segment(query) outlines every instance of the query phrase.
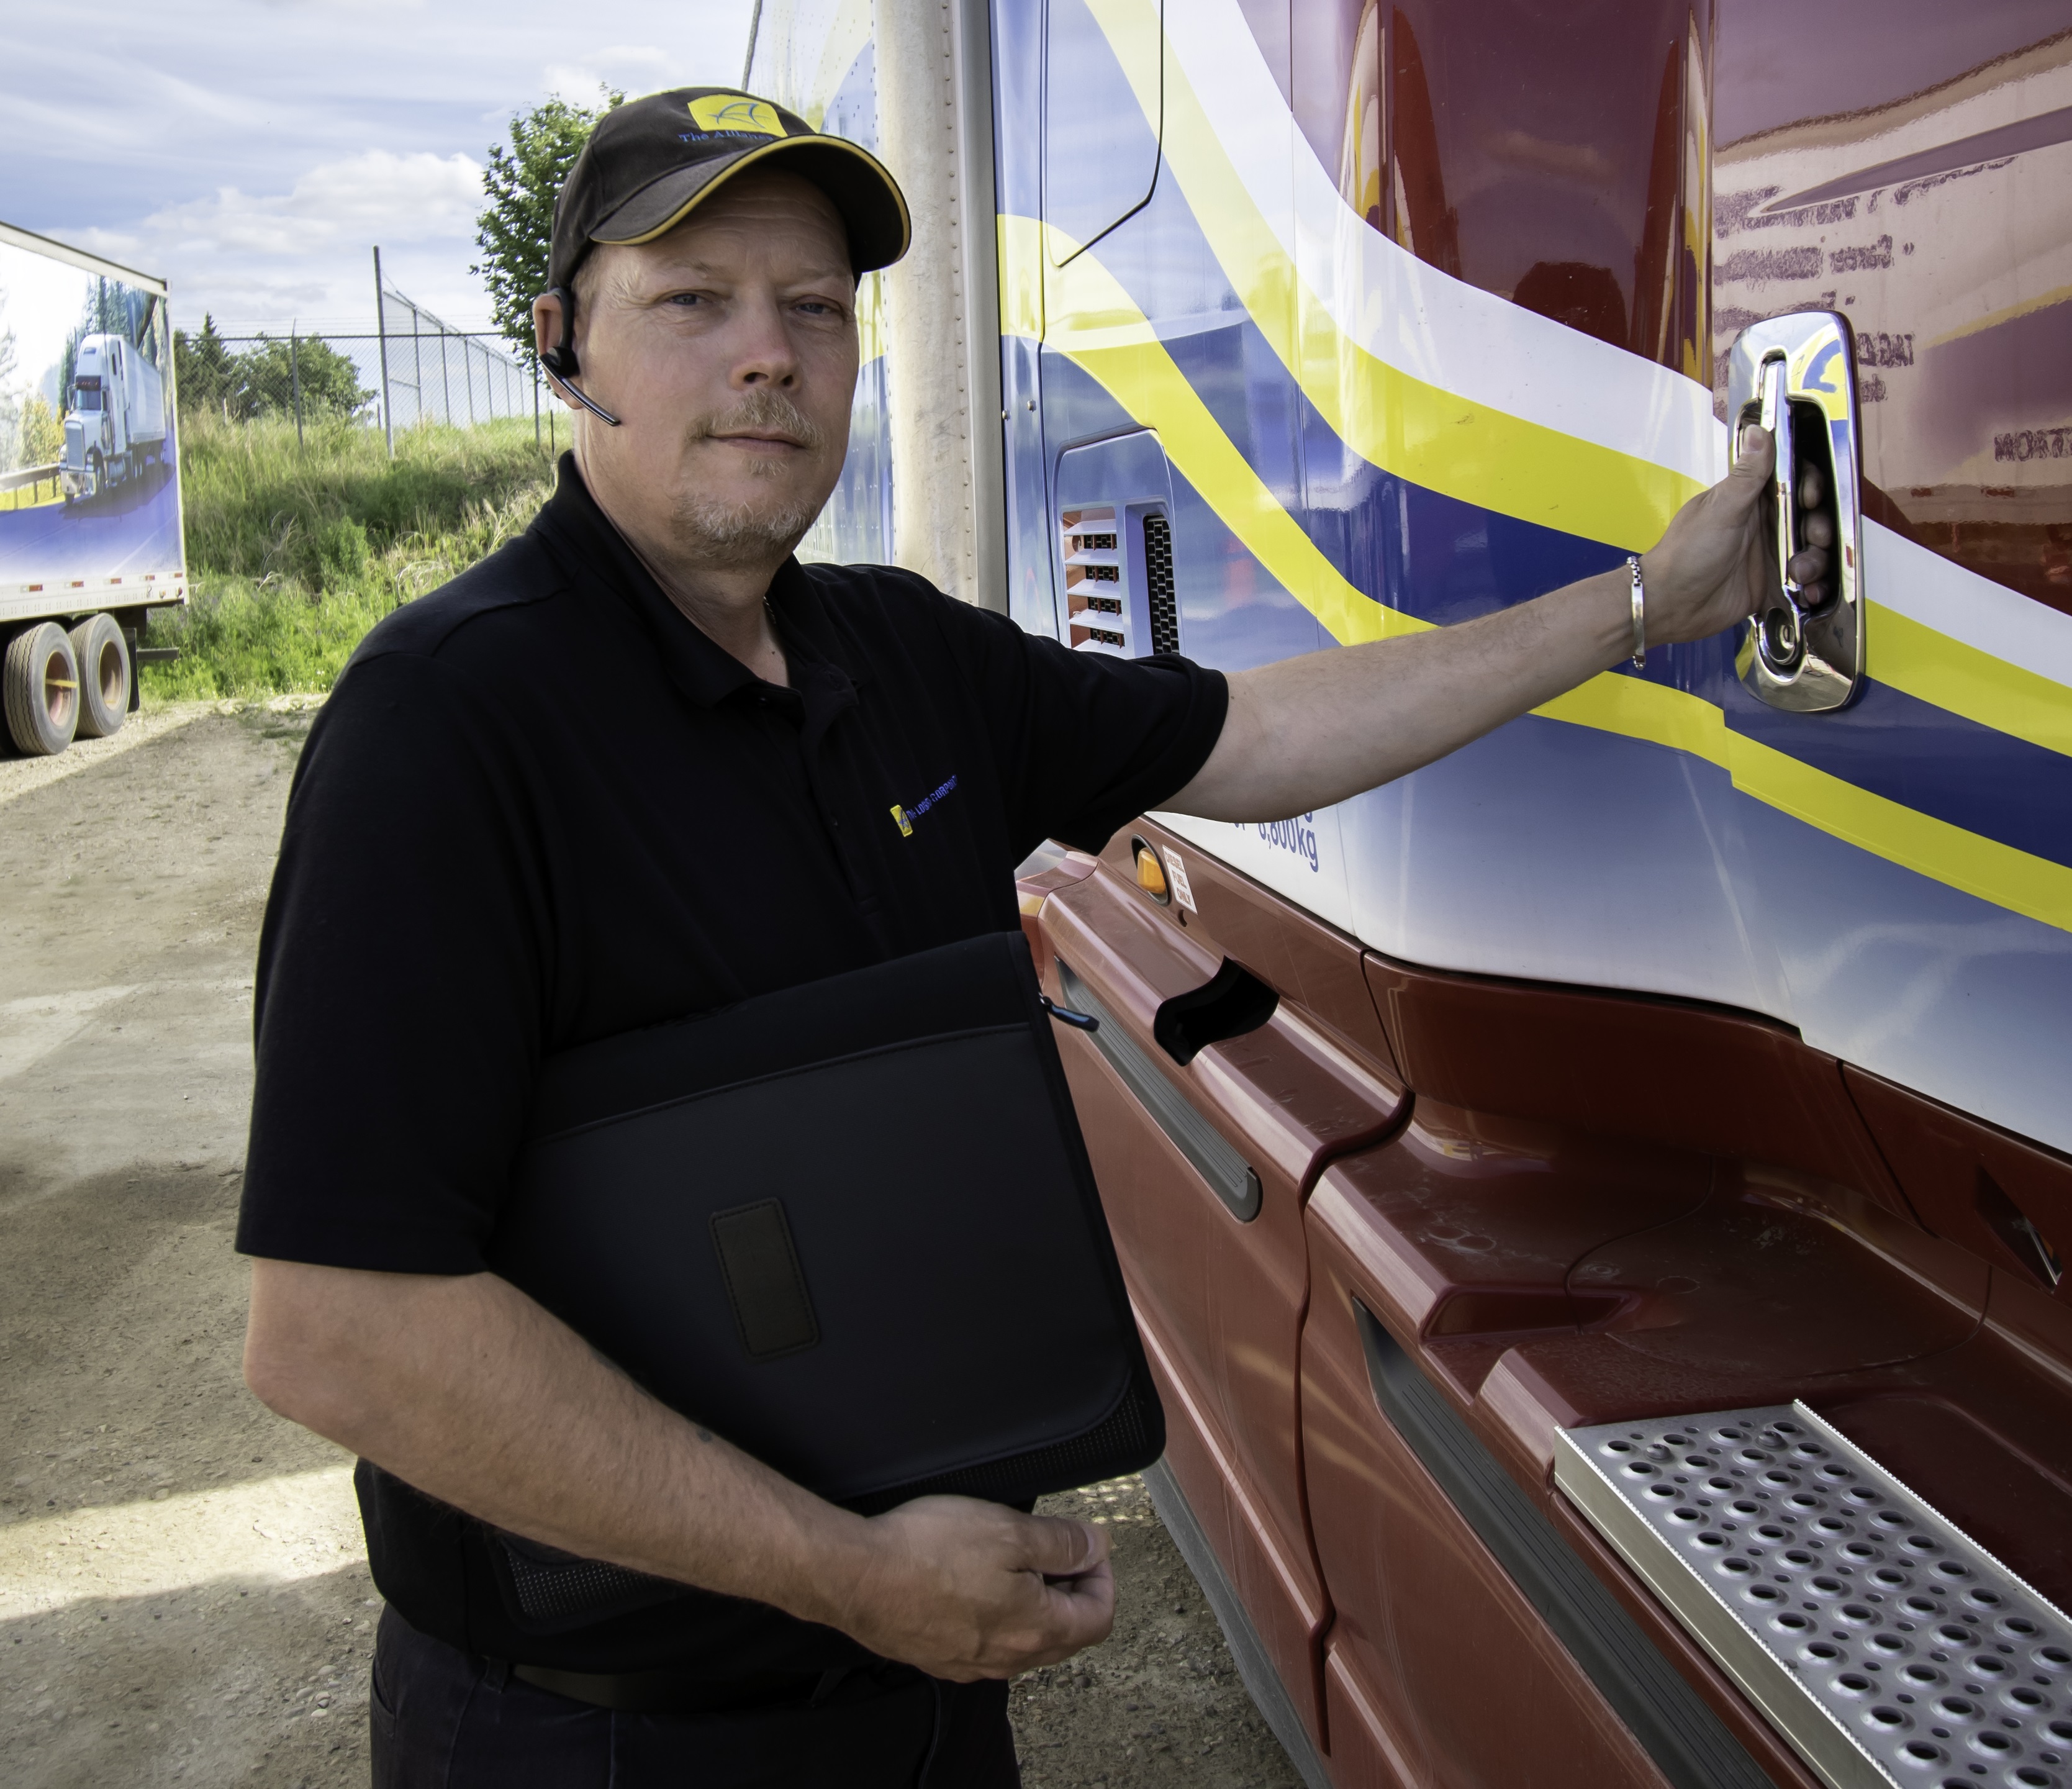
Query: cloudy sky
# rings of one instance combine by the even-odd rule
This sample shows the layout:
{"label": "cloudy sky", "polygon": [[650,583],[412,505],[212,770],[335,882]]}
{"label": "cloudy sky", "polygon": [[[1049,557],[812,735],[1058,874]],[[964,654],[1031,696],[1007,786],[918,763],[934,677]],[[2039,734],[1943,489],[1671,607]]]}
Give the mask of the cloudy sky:
{"label": "cloudy sky", "polygon": [[197,326],[205,309],[227,324],[336,326],[372,319],[372,245],[395,285],[458,327],[484,327],[488,310],[481,283],[470,274],[483,164],[514,113],[554,93],[588,100],[602,80],[628,91],[739,81],[752,0],[99,0],[88,8],[53,0],[7,0],[7,55],[0,60],[0,219],[169,279],[175,323]]}

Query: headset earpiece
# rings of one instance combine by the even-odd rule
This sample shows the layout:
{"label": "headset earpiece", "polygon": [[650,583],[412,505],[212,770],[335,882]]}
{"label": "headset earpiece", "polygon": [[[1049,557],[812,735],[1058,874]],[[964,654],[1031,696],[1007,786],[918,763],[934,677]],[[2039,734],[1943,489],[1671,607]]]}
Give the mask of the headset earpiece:
{"label": "headset earpiece", "polygon": [[560,340],[539,355],[541,365],[577,403],[610,426],[620,426],[620,419],[584,393],[572,380],[581,370],[573,342],[573,329],[575,301],[571,289],[556,286],[545,295],[559,299],[561,313]]}

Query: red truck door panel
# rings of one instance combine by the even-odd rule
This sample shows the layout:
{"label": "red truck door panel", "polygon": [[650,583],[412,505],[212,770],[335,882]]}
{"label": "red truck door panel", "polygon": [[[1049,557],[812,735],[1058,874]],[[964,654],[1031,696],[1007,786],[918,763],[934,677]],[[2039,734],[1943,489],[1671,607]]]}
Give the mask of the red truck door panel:
{"label": "red truck door panel", "polygon": [[[2056,1598],[2072,1601],[2072,1323],[2044,1258],[2008,1245],[1975,1201],[1978,1186],[2012,1186],[2027,1210],[2057,1210],[2062,1163],[1963,1118],[1852,1076],[1780,1026],[1713,1008],[1428,972],[1375,956],[1145,821],[1096,861],[1077,855],[1022,885],[1041,967],[1054,996],[1101,1009],[1105,1046],[1071,1033],[1059,1042],[1170,1417],[1170,1466],[1339,1784],[1811,1784],[1799,1760],[1552,1485],[1556,1428],[1804,1398]],[[1210,982],[1231,959],[1269,977],[1281,1001],[1265,1023],[1178,1063],[1157,1043],[1160,1006]],[[1160,906],[1129,874],[1134,841],[1181,856],[1192,905]],[[1227,1164],[1258,1187],[1248,1218]],[[1945,1215],[1937,1236],[1909,1196]]]}
{"label": "red truck door panel", "polygon": [[[1629,1610],[1645,1606],[1645,1594],[1572,1522],[1557,1535],[1546,1478],[1552,1418],[1525,1353],[1614,1322],[1631,1307],[1622,1294],[1574,1283],[1573,1268],[1609,1242],[1704,1210],[1715,1175],[1706,1158],[1421,1102],[1397,1141],[1328,1167],[1307,1207],[1314,1293],[1304,1344],[1303,1409],[1310,1511],[1322,1569],[1336,1611],[1327,1670],[1334,1768],[1346,1746],[1415,1760],[1414,1782],[1438,1785],[1516,1782],[1520,1758],[1541,1758],[1540,1783],[1656,1783],[1663,1773],[1634,1733],[1651,1721],[1685,1739],[1720,1780],[1809,1782],[1665,1618],[1634,1629],[1607,1610],[1577,1632],[1552,1631],[1532,1590],[1559,1613],[1622,1590]],[[1375,1356],[1392,1351],[1450,1436],[1441,1440],[1480,1472],[1486,1503],[1531,1498],[1531,1509],[1490,1516],[1502,1531],[1535,1528],[1541,1565],[1555,1555],[1555,1579],[1532,1585],[1532,1557],[1501,1559],[1456,1496],[1441,1486],[1381,1400]],[[1594,1643],[1626,1663],[1601,1681],[1577,1661]],[[1596,1563],[1602,1577],[1581,1583],[1580,1560]],[[1693,1706],[1692,1679],[1712,1692],[1704,1707]]]}
{"label": "red truck door panel", "polygon": [[[1305,1721],[1321,1738],[1316,1644],[1329,1614],[1304,1516],[1297,1398],[1300,1331],[1309,1289],[1300,1201],[1322,1162],[1386,1134],[1400,1104],[1395,1090],[1289,1001],[1256,1030],[1203,1048],[1183,1067],[1155,1040],[1153,1022],[1161,1003],[1209,983],[1224,959],[1159,912],[1141,891],[1107,866],[1047,895],[1039,916],[1046,986],[1066,1004],[1099,1007],[1103,1033],[1060,1036],[1067,1070],[1145,1339],[1168,1402],[1169,1466],[1248,1608],[1263,1643]],[[1256,1214],[1249,1217],[1219,1164],[1234,1158],[1256,1179]]]}
{"label": "red truck door panel", "polygon": [[[1800,1764],[1548,1485],[1553,1429],[1619,1418],[1806,1400],[2058,1597],[2072,1527],[2067,1413],[2061,1306],[2045,1290],[1926,1232],[1911,1216],[1846,1097],[1838,1068],[1778,1029],[1731,1014],[1432,974],[1372,960],[1393,1047],[1413,1087],[1439,1085],[1452,1105],[1424,1093],[1394,1141],[1329,1166],[1305,1208],[1313,1269],[1302,1393],[1311,1527],[1334,1615],[1326,1674],[1334,1747],[1362,1741],[1420,1761],[1432,1783],[1516,1781],[1516,1762],[1547,1701],[1570,1734],[1546,1782],[1648,1781],[1647,1768],[1598,1717],[1630,1691],[1594,1676],[1572,1635],[1556,1646],[1520,1573],[1498,1569],[1461,1499],[1441,1491],[1386,1409],[1375,1376],[1377,1346],[1400,1357],[1471,1454],[1500,1466],[1703,1701],[1751,1765],[1776,1782],[1810,1781]],[[1458,1692],[1464,1631],[1519,1690],[1502,1715]],[[1665,1139],[1679,1130],[1711,1147],[1679,1149]],[[1630,1735],[1646,1717],[1617,1709]]]}

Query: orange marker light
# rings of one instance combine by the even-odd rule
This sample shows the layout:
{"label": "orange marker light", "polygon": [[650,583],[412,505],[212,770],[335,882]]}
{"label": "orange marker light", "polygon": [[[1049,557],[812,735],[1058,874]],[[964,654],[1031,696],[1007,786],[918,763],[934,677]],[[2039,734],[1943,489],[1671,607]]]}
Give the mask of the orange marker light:
{"label": "orange marker light", "polygon": [[1138,886],[1161,904],[1169,904],[1171,898],[1166,874],[1155,851],[1146,842],[1135,841],[1134,857],[1136,877]]}

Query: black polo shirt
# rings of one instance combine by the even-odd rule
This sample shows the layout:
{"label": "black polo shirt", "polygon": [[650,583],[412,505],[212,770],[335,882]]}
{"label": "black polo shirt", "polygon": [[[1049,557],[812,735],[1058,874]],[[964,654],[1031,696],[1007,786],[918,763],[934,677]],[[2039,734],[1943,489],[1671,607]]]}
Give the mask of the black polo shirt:
{"label": "black polo shirt", "polygon": [[[542,1059],[568,1047],[1018,923],[1012,870],[1047,837],[1096,849],[1119,825],[1180,789],[1207,760],[1226,714],[1223,677],[1173,656],[1128,661],[1071,652],[894,568],[785,565],[769,592],[791,687],[764,683],[678,612],[597,508],[565,455],[557,492],[525,534],[459,578],[386,619],[361,644],[312,729],[294,779],[257,966],[257,1084],[237,1246],[249,1254],[339,1266],[449,1275],[482,1270]],[[853,1643],[759,1605],[704,1594],[549,1638],[512,1630],[489,1584],[479,1527],[363,1466],[360,1487],[377,1584],[416,1625],[471,1650],[594,1671],[700,1662],[722,1676],[850,1661]]]}

